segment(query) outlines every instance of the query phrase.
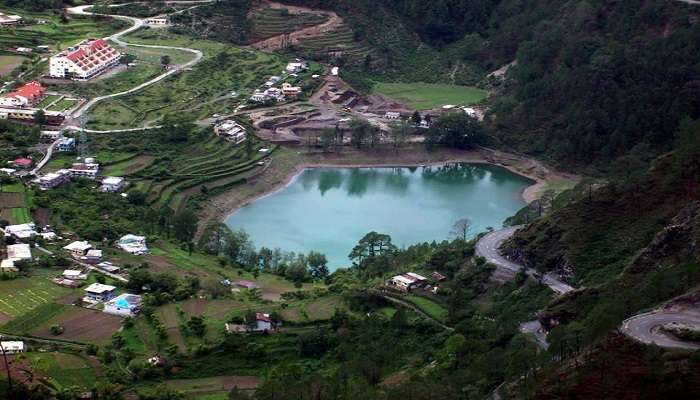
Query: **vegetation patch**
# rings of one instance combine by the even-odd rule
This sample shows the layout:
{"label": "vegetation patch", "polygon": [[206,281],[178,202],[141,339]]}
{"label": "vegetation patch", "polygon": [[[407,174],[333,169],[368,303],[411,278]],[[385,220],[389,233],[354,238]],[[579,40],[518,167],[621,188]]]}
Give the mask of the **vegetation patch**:
{"label": "vegetation patch", "polygon": [[435,108],[447,105],[469,105],[481,102],[488,96],[488,92],[484,90],[474,87],[443,84],[418,83],[378,83],[374,85],[373,91],[404,102],[411,108],[422,110]]}

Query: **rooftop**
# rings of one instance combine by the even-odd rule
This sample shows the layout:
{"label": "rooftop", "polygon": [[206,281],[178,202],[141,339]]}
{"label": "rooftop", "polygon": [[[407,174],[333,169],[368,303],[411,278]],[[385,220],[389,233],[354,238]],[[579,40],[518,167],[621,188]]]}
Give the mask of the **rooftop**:
{"label": "rooftop", "polygon": [[87,292],[97,294],[102,294],[106,292],[110,292],[116,290],[116,287],[109,285],[102,284],[98,283],[94,283],[84,289]]}

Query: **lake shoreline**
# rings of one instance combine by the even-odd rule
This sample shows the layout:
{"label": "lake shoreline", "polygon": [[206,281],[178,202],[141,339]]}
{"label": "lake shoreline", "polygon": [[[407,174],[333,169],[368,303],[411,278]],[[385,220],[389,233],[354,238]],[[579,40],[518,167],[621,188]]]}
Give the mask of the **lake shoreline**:
{"label": "lake shoreline", "polygon": [[533,183],[522,190],[521,195],[524,202],[528,204],[537,199],[543,188],[550,182],[573,181],[579,180],[576,176],[555,171],[534,159],[485,148],[471,150],[439,149],[429,152],[422,147],[404,148],[399,151],[386,149],[366,151],[346,150],[340,153],[300,152],[301,149],[282,148],[272,156],[273,160],[268,170],[242,188],[235,188],[213,198],[201,212],[202,221],[200,228],[213,221],[223,222],[241,208],[255,201],[276,193],[285,188],[300,174],[306,169],[315,168],[390,168],[432,166],[454,163],[465,163],[491,165],[503,168],[515,174],[530,179]]}

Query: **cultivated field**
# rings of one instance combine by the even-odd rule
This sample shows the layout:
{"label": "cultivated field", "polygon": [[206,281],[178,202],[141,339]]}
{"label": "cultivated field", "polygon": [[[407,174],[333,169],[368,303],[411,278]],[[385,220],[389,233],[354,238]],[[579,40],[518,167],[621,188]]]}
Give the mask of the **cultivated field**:
{"label": "cultivated field", "polygon": [[411,83],[378,83],[373,87],[373,91],[404,102],[412,108],[420,110],[430,109],[447,105],[468,105],[478,103],[488,96],[487,92],[478,88],[443,84]]}
{"label": "cultivated field", "polygon": [[[62,312],[41,325],[32,331],[32,335],[49,339],[56,338],[63,340],[85,343],[104,344],[108,343],[112,335],[120,328],[121,318],[113,315],[107,314],[98,310],[91,310],[79,307],[71,306],[67,306]],[[58,337],[51,334],[49,329],[53,325],[60,325],[66,330]]]}
{"label": "cultivated field", "polygon": [[46,376],[51,383],[58,387],[67,387],[76,386],[85,389],[89,389],[93,387],[96,377],[96,373],[92,366],[85,357],[73,354],[53,352],[51,353],[30,353],[26,355],[32,369],[42,375]]}
{"label": "cultivated field", "polygon": [[0,281],[0,313],[7,315],[14,318],[24,314],[40,306],[54,301],[68,294],[70,290],[54,284],[46,278],[40,277],[32,277],[30,278],[21,278],[5,281]]}
{"label": "cultivated field", "polygon": [[13,224],[19,224],[29,222],[32,220],[28,206],[31,199],[28,197],[22,184],[11,184],[9,185],[2,185],[0,193],[0,218],[8,221]]}
{"label": "cultivated field", "polygon": [[320,24],[324,22],[328,19],[325,15],[308,13],[295,14],[291,14],[285,9],[265,8],[255,13],[253,17],[254,28],[253,34],[256,39],[262,39],[298,30],[303,28]]}
{"label": "cultivated field", "polygon": [[204,398],[200,396],[218,394],[225,395],[235,387],[241,390],[252,390],[262,383],[262,379],[255,376],[235,376],[223,376],[195,379],[178,379],[166,381],[167,386],[176,390],[185,391],[197,395],[197,398]]}
{"label": "cultivated field", "polygon": [[18,56],[4,55],[0,55],[0,77],[4,77],[8,75],[18,67],[20,66],[25,59],[24,57]]}

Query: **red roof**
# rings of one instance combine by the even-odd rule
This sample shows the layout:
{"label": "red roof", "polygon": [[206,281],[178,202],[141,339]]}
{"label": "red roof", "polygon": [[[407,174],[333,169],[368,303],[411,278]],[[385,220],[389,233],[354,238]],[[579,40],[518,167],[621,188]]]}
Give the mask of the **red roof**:
{"label": "red roof", "polygon": [[32,101],[36,99],[41,96],[45,92],[45,88],[37,81],[31,81],[22,86],[18,89],[14,91],[7,95],[7,97],[15,97],[19,96],[23,97]]}
{"label": "red roof", "polygon": [[16,165],[24,166],[28,166],[32,165],[33,161],[31,159],[25,158],[19,158],[13,161],[15,162],[12,162]]}
{"label": "red roof", "polygon": [[108,46],[108,44],[102,39],[97,39],[90,44],[90,46],[93,51],[98,50],[104,47]]}
{"label": "red roof", "polygon": [[85,57],[86,55],[83,49],[79,49],[70,53],[66,56],[70,61],[76,62],[81,59]]}

